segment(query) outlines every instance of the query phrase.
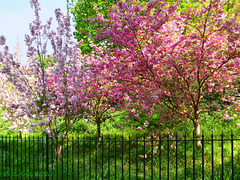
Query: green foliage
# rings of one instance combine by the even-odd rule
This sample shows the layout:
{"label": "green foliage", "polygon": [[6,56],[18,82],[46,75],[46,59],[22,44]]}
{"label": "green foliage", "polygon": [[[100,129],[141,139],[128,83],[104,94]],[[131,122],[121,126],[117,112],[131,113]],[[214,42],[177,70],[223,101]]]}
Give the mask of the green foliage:
{"label": "green foliage", "polygon": [[53,62],[54,64],[53,56],[46,56],[40,55],[42,56],[37,56],[38,61],[41,63],[42,67],[44,67],[44,69],[45,69],[51,65]]}
{"label": "green foliage", "polygon": [[87,123],[83,120],[81,120],[73,124],[72,128],[70,129],[74,132],[79,132],[83,133],[84,132],[88,132],[89,131],[89,127]]}
{"label": "green foliage", "polygon": [[83,40],[82,44],[81,44],[80,48],[83,54],[91,53],[92,49],[89,45],[89,37],[91,42],[92,40],[94,44],[97,44],[103,40],[101,40],[96,38],[97,32],[98,34],[97,29],[101,27],[100,23],[96,21],[92,22],[90,22],[91,18],[93,20],[97,17],[97,13],[99,12],[103,14],[104,18],[107,18],[108,10],[112,5],[117,3],[116,0],[106,0],[108,1],[102,0],[93,0],[89,1],[79,1],[72,7],[72,11],[71,11],[74,17],[74,20],[76,24],[75,26],[76,32],[75,30],[74,35],[75,37],[78,41]]}

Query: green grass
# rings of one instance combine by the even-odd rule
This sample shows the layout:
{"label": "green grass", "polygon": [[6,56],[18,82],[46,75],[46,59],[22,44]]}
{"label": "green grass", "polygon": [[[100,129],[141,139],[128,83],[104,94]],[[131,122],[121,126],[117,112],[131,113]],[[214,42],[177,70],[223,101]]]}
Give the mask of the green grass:
{"label": "green grass", "polygon": [[[167,179],[168,165],[169,158],[169,171],[170,179],[176,179],[176,156],[178,156],[177,169],[177,173],[178,179],[184,179],[185,173],[185,145],[184,141],[178,141],[177,154],[175,149],[169,148],[167,142],[162,142],[161,147],[161,159],[159,158],[159,146],[157,153],[152,158],[151,153],[151,146],[145,146],[145,154],[143,142],[138,142],[138,152],[136,142],[116,142],[116,158],[115,155],[115,142],[108,143],[108,136],[111,140],[118,139],[128,140],[130,134],[133,140],[137,135],[142,141],[144,133],[146,136],[151,132],[157,130],[162,133],[164,139],[166,136],[166,126],[157,124],[159,115],[157,111],[150,119],[144,114],[140,114],[140,119],[134,119],[132,116],[127,124],[124,119],[125,114],[116,117],[108,120],[101,125],[103,140],[97,143],[97,151],[95,150],[96,146],[95,142],[90,143],[86,141],[84,146],[82,141],[81,144],[73,143],[65,144],[63,148],[59,163],[57,165],[54,154],[54,150],[49,142],[49,171],[54,173],[50,179],[62,179],[61,177],[72,179],[78,179],[78,171],[79,173],[79,179],[83,179],[84,171],[86,179],[90,179],[90,171],[91,173],[91,179],[95,179],[95,174],[97,179],[102,179],[102,170],[104,179],[110,175],[111,179],[115,179],[115,161],[116,163],[116,179],[122,179],[122,166],[124,179],[129,179],[129,162],[130,164],[130,179],[136,179],[136,171],[139,179],[144,179],[144,162],[145,164],[145,179],[151,179],[151,172],[153,172],[153,179],[159,179],[159,164],[161,160],[161,173],[162,179]],[[29,143],[22,140],[22,146],[20,140],[13,145],[11,140],[1,141],[0,135],[0,177],[7,172],[21,172],[25,173],[46,172],[46,145],[44,140],[38,145],[36,141]],[[236,124],[240,122],[237,117],[231,121],[220,118],[214,113],[210,115],[204,113],[201,117],[201,132],[204,132],[204,139],[210,140],[213,132],[213,139],[220,139],[223,132],[223,139],[230,139],[231,131],[234,135],[234,137],[239,139],[240,129]],[[204,175],[205,179],[212,179],[212,141],[204,141],[204,153],[201,147],[195,147],[195,179],[202,179],[202,156],[204,159]],[[79,138],[83,140],[85,136],[88,141],[91,134],[91,139],[97,139],[97,130],[96,125],[88,123],[83,120],[78,122],[74,125],[70,135],[70,140]],[[222,150],[220,141],[214,141],[213,145],[214,163],[214,179],[221,179],[222,171]],[[180,124],[168,127],[168,131],[174,137],[179,134],[186,134],[187,139],[192,139],[193,129],[191,121],[185,121]],[[231,179],[231,173],[232,169],[231,160],[231,141],[224,141],[223,145],[224,165],[224,179]],[[186,173],[187,179],[193,179],[193,143],[187,140],[186,147]],[[234,141],[234,179],[240,179],[240,173],[238,170],[240,167],[240,141]],[[2,135],[9,135],[16,138],[17,133],[6,128],[12,123],[0,121]],[[39,135],[40,139],[45,133],[39,128],[35,130],[34,135]],[[144,128],[143,123],[147,119],[150,124],[148,128]],[[136,131],[137,126],[142,126],[144,130]],[[32,140],[32,136],[28,133],[23,135]],[[147,154],[147,158],[145,160],[139,156]],[[169,142],[169,145],[176,146],[176,142]],[[19,155],[27,153],[26,159]],[[151,171],[151,161],[153,161],[153,171]],[[123,124],[124,126],[120,128],[118,124]],[[138,162],[138,169],[135,168]],[[85,148],[85,154],[82,152]],[[80,149],[80,153],[78,154],[78,149]],[[67,163],[67,154],[69,158]]]}

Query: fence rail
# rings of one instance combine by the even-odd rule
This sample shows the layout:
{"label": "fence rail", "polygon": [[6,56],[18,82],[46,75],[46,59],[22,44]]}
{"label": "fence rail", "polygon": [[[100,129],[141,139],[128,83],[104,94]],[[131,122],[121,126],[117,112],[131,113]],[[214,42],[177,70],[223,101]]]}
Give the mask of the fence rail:
{"label": "fence rail", "polygon": [[[34,136],[26,138],[0,136],[0,178],[5,179],[86,179],[152,179],[150,180],[160,179],[240,179],[240,139],[234,138],[233,134],[228,137],[222,134],[220,138],[214,139],[213,133],[210,138],[205,138],[203,134],[200,139],[196,139],[193,132],[192,139],[187,138],[186,135],[180,138],[177,136],[173,138],[169,135],[165,138],[157,137],[130,137],[126,138],[122,137],[104,137],[100,140],[95,140],[90,137],[84,137],[84,139],[76,138],[67,139],[62,149],[59,161],[57,160],[54,146],[57,143],[62,143],[64,139],[54,140],[50,139],[48,136],[39,138]],[[201,141],[201,146],[196,145],[196,141]]]}

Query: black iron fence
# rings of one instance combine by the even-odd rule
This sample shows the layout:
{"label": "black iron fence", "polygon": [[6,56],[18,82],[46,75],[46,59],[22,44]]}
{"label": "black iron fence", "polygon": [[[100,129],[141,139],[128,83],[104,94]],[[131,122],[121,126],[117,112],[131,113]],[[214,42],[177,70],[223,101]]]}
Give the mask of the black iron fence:
{"label": "black iron fence", "polygon": [[[95,140],[90,137],[76,138],[53,140],[47,136],[45,137],[36,137],[32,136],[23,138],[7,136],[0,136],[0,178],[5,179],[74,179],[130,179],[152,179],[150,180],[164,179],[240,179],[240,139],[236,139],[232,133],[230,136],[222,135],[218,138],[213,135],[209,137],[202,136],[197,139],[193,135],[190,139],[185,136],[148,137],[108,137],[104,137],[100,140]],[[59,159],[57,159],[54,146],[57,142],[62,143],[64,142]],[[196,145],[200,140],[201,146]]]}

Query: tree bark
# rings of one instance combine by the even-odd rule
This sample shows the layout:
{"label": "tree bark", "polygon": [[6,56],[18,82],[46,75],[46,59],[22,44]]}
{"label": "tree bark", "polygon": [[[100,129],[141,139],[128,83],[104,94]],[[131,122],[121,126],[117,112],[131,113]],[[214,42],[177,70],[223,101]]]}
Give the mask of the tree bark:
{"label": "tree bark", "polygon": [[101,129],[100,125],[101,125],[100,119],[98,119],[97,122],[97,128],[98,140],[101,140]]}
{"label": "tree bark", "polygon": [[[193,121],[195,134],[196,135],[196,139],[200,139],[201,136],[199,135],[201,134],[200,127],[200,123],[198,119],[196,119]],[[201,146],[201,141],[199,141],[201,140],[197,141],[197,146]]]}
{"label": "tree bark", "polygon": [[55,148],[55,155],[57,163],[58,165],[59,161],[62,148],[62,145],[60,145],[60,146]]}

